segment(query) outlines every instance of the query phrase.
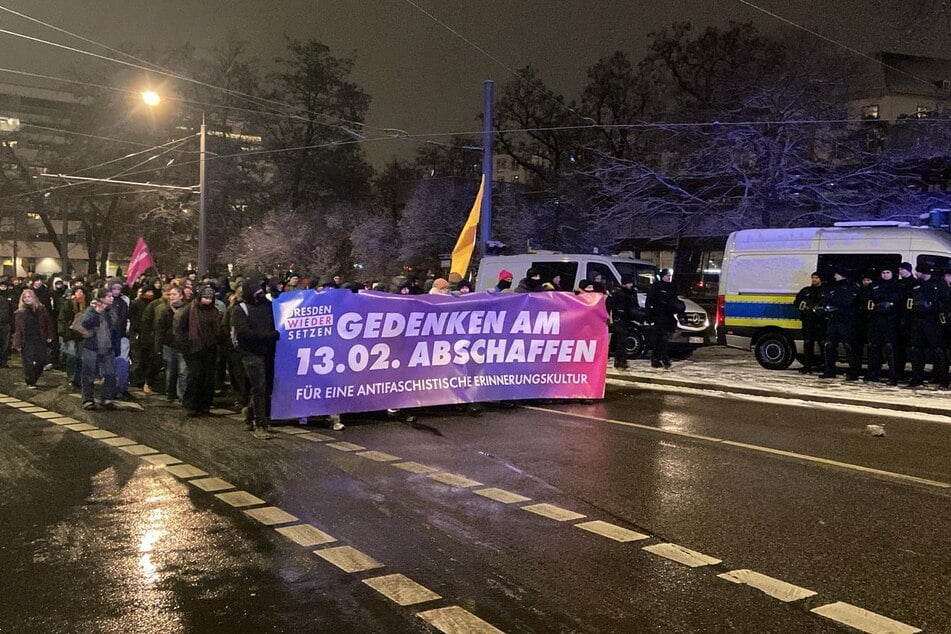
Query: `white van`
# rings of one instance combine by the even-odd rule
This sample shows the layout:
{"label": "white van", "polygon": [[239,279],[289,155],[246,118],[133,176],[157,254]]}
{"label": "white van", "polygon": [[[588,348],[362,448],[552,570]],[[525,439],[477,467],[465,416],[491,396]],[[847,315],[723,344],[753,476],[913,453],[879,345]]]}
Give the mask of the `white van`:
{"label": "white van", "polygon": [[[475,290],[480,291],[490,290],[497,284],[500,271],[506,270],[513,274],[513,288],[525,277],[529,268],[534,268],[541,273],[542,282],[550,282],[556,275],[561,277],[562,290],[574,290],[582,279],[594,280],[599,273],[609,288],[620,284],[621,276],[634,275],[641,307],[645,305],[647,289],[657,279],[658,267],[651,262],[624,255],[568,254],[551,251],[539,251],[528,254],[500,256],[485,256],[480,263]],[[681,297],[686,307],[684,318],[678,325],[678,329],[670,338],[671,346],[682,348],[694,348],[710,343],[709,328],[710,324],[706,311],[694,302]],[[642,332],[638,331],[628,346],[629,357],[636,358],[642,356],[646,350],[646,342]]]}
{"label": "white van", "polygon": [[859,282],[863,272],[888,268],[897,273],[900,263],[907,261],[916,266],[947,266],[951,258],[951,236],[948,232],[928,227],[911,227],[907,223],[887,222],[848,222],[824,228],[763,229],[736,231],[728,237],[721,269],[716,321],[719,342],[735,348],[753,349],[759,363],[767,369],[786,369],[803,350],[799,313],[793,303],[798,290],[809,284],[812,271],[819,272],[825,284],[831,282],[833,269],[844,267],[853,281]]}

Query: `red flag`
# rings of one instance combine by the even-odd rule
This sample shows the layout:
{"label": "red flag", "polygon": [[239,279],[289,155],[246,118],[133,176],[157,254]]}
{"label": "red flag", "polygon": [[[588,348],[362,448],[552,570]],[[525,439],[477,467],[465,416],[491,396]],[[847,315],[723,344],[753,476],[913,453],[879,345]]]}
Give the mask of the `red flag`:
{"label": "red flag", "polygon": [[129,263],[126,285],[131,286],[134,281],[143,273],[155,264],[152,258],[147,245],[142,237],[139,237]]}

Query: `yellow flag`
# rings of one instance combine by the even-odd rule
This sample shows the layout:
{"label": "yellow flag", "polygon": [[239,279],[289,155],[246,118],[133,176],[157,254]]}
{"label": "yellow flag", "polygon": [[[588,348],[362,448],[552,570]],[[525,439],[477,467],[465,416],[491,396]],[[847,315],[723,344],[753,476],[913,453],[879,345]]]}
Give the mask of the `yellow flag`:
{"label": "yellow flag", "polygon": [[471,258],[474,247],[480,216],[485,180],[483,175],[476,198],[452,253],[451,273],[457,273],[461,276],[465,277]]}

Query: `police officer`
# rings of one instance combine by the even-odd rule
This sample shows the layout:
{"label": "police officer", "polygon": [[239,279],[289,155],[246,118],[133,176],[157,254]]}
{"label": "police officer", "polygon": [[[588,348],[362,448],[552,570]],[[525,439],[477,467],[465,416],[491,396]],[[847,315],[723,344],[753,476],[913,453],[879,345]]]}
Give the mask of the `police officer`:
{"label": "police officer", "polygon": [[821,277],[818,272],[812,272],[810,281],[810,285],[802,288],[798,293],[794,301],[795,305],[799,312],[802,325],[802,331],[804,354],[803,367],[799,369],[799,373],[808,374],[812,372],[813,367],[819,364],[815,358],[815,348],[817,343],[821,350],[825,336],[825,329],[826,323],[825,314],[822,310],[823,289]]}
{"label": "police officer", "polygon": [[855,320],[855,306],[859,290],[858,285],[846,278],[844,269],[840,268],[833,271],[835,281],[826,289],[823,300],[823,307],[828,317],[827,338],[825,345],[825,371],[818,377],[822,379],[836,378],[836,364],[838,356],[838,347],[840,343],[844,345],[849,366],[846,380],[857,380],[860,364],[856,343]]}
{"label": "police officer", "polygon": [[904,378],[908,356],[910,315],[906,307],[913,287],[918,283],[918,279],[913,273],[913,267],[910,262],[902,262],[899,267],[898,274],[898,282],[901,289],[901,304],[898,316],[898,329],[895,350],[897,376],[900,380]]}
{"label": "police officer", "polygon": [[874,383],[879,381],[883,358],[883,351],[888,364],[889,385],[895,386],[898,382],[898,370],[896,364],[896,349],[899,315],[901,309],[902,291],[901,285],[893,276],[891,269],[883,269],[880,273],[880,279],[867,287],[867,296],[869,356],[868,372],[866,382]]}
{"label": "police officer", "polygon": [[936,384],[945,383],[946,369],[944,355],[943,333],[948,311],[948,289],[939,275],[944,272],[929,266],[919,266],[918,271],[920,277],[918,283],[913,286],[906,301],[909,318],[909,356],[912,362],[912,378],[907,386],[912,388],[922,386],[924,379],[924,367],[927,359],[931,357],[933,372],[933,379]]}
{"label": "police officer", "polygon": [[653,324],[652,337],[652,353],[651,366],[657,368],[661,367],[670,368],[671,363],[668,351],[668,338],[677,328],[677,316],[685,311],[684,303],[677,297],[676,290],[671,280],[672,275],[670,270],[665,269],[661,274],[661,280],[654,283],[648,291],[646,299],[646,307],[648,318]]}
{"label": "police officer", "polygon": [[632,322],[637,319],[640,309],[637,293],[635,287],[635,278],[631,275],[623,275],[621,282],[621,286],[612,291],[606,302],[612,318],[614,353],[614,368],[623,369],[628,368],[626,343],[633,326]]}

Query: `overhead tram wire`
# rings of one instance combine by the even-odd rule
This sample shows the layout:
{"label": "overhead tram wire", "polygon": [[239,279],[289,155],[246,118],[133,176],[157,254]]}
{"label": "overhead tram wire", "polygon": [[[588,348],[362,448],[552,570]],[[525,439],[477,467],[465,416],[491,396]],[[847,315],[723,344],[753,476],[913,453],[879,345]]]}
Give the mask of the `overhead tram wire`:
{"label": "overhead tram wire", "polygon": [[[1,29],[0,32],[61,48],[146,71],[153,72],[172,78],[202,86],[246,99],[257,105],[266,103],[333,120],[342,123],[367,129],[384,130],[374,126],[370,126],[363,122],[353,121],[332,115],[311,111],[305,108],[282,102],[203,82],[172,71],[128,53],[121,52],[106,45],[35,18],[0,5],[0,10],[6,11],[22,18],[33,22],[112,52],[118,53],[134,60],[140,64],[133,64],[80,49]],[[329,127],[334,127],[333,124],[321,123]],[[143,63],[146,67],[139,65]]]}
{"label": "overhead tram wire", "polygon": [[927,85],[933,89],[935,86],[934,82],[908,72],[900,68],[896,67],[848,45],[809,28],[803,25],[797,23],[792,20],[761,7],[748,0],[737,0],[742,4],[784,23],[852,53],[905,76]]}

